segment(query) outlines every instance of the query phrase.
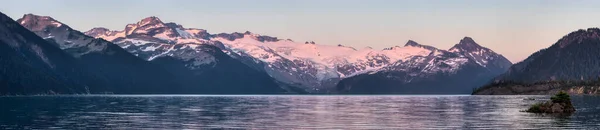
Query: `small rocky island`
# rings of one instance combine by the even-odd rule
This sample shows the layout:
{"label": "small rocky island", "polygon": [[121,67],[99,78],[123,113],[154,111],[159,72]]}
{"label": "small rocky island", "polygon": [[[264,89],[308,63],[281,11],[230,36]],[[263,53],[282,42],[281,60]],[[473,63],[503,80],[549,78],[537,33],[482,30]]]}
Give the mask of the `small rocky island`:
{"label": "small rocky island", "polygon": [[560,92],[552,97],[551,96],[551,101],[547,101],[542,103],[537,103],[530,107],[526,112],[537,113],[542,113],[563,114],[570,114],[575,112],[575,108],[573,106],[571,102],[570,96],[565,92],[564,91],[560,91]]}

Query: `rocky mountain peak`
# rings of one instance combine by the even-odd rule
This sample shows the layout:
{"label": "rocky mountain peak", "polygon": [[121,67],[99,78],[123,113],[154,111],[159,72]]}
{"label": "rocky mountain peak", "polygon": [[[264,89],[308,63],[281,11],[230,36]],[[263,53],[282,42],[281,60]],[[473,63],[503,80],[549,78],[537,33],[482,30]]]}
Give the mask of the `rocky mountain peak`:
{"label": "rocky mountain peak", "polygon": [[416,42],[412,40],[408,40],[406,44],[405,43],[404,47],[412,46],[410,47],[415,47],[424,48],[430,50],[438,50],[438,49],[432,46],[427,45],[423,45]]}
{"label": "rocky mountain peak", "polygon": [[36,31],[45,29],[47,27],[60,27],[64,25],[60,22],[56,20],[51,17],[47,16],[41,16],[33,14],[26,14],[21,18],[16,21],[23,26],[33,31]]}
{"label": "rocky mountain peak", "polygon": [[[145,35],[152,36],[158,33],[167,33],[167,35],[172,36],[173,36],[173,31],[168,31],[174,29],[167,27],[167,25],[161,21],[158,17],[154,16],[150,16],[141,20],[134,24],[128,24],[125,28],[125,35],[128,36],[135,34],[138,35]],[[176,26],[177,25],[173,23],[171,26],[175,25]]]}
{"label": "rocky mountain peak", "polygon": [[496,74],[500,74],[505,72],[512,64],[508,59],[501,55],[496,53],[490,49],[479,45],[470,37],[464,37],[460,42],[448,50],[451,52],[458,53],[463,55],[474,61],[478,64],[489,69],[492,73]]}
{"label": "rocky mountain peak", "polygon": [[150,16],[150,17],[145,18],[138,22],[137,25],[140,26],[151,25],[149,24],[153,25],[160,24],[164,24],[158,17],[154,16]]}
{"label": "rocky mountain peak", "polygon": [[459,43],[455,45],[450,49],[448,49],[452,52],[463,51],[475,51],[480,49],[485,47],[483,47],[478,44],[470,37],[463,37],[465,38],[461,39]]}
{"label": "rocky mountain peak", "polygon": [[89,36],[93,36],[93,37],[105,34],[108,32],[110,32],[110,30],[106,28],[100,27],[94,27],[96,28],[92,28],[91,30],[84,32],[84,34]]}
{"label": "rocky mountain peak", "polygon": [[420,46],[420,44],[412,40],[408,40],[406,44],[404,45],[407,46]]}
{"label": "rocky mountain peak", "polygon": [[24,21],[30,22],[29,21],[29,20],[36,21],[57,21],[51,17],[47,16],[42,16],[29,13],[29,14],[22,15],[24,16],[19,20]]}
{"label": "rocky mountain peak", "polygon": [[476,43],[475,42],[471,37],[465,36],[467,37],[465,37],[462,39],[461,39],[460,43],[469,44],[478,44]]}

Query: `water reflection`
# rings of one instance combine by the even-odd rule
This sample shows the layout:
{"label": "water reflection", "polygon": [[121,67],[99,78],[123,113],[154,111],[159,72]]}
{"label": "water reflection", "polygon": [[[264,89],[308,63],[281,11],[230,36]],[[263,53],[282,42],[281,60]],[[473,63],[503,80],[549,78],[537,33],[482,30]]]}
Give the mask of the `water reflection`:
{"label": "water reflection", "polygon": [[522,100],[531,97],[538,99],[547,99],[543,96],[46,96],[44,97],[0,97],[0,128],[35,129],[127,129],[160,128],[183,129],[220,128],[289,129],[297,128],[316,129],[384,129],[447,128],[451,129],[482,128],[518,129],[537,128],[587,128],[600,127],[600,98],[591,96],[578,96],[572,97],[578,113],[568,116],[541,115],[519,112],[539,100]]}

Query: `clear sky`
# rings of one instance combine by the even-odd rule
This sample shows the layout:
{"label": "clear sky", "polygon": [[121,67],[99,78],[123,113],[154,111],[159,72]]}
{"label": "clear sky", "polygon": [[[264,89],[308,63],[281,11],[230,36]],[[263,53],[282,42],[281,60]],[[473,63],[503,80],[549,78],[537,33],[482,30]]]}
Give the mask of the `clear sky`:
{"label": "clear sky", "polygon": [[465,36],[470,36],[478,43],[504,55],[513,62],[521,61],[532,53],[549,46],[568,33],[580,29],[600,26],[600,0],[594,0],[101,0],[4,0],[0,6],[0,11],[16,19],[27,13],[50,16],[80,31],[86,31],[94,27],[104,27],[114,30],[121,30],[129,23],[134,23],[148,16],[156,16],[165,22],[174,22],[189,28],[199,28],[206,29],[211,33],[251,31],[255,33],[300,41],[314,41],[318,44],[343,45],[353,46],[358,49],[368,46],[379,49],[404,44],[410,39],[422,44],[430,45],[447,50]]}

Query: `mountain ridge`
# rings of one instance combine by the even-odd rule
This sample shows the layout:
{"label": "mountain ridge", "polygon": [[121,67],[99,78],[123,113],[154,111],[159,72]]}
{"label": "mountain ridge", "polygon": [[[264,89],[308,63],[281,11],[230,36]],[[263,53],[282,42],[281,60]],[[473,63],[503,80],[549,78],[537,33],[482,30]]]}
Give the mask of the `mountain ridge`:
{"label": "mountain ridge", "polygon": [[[426,82],[445,80],[457,83],[447,88],[451,89],[459,85],[471,86],[480,82],[491,75],[504,71],[502,67],[494,67],[512,63],[503,61],[504,57],[486,48],[479,45],[470,37],[465,37],[454,47],[448,50],[439,49],[432,46],[420,44],[410,39],[403,45],[380,50],[370,48],[356,49],[339,44],[337,46],[316,44],[315,42],[295,42],[291,40],[253,33],[248,31],[242,32],[209,34],[205,29],[187,28],[174,22],[164,22],[157,17],[148,17],[125,26],[123,30],[111,30],[101,27],[93,28],[85,32],[80,32],[48,16],[38,16],[31,14],[26,14],[18,22],[49,42],[59,47],[79,59],[96,59],[100,61],[110,61],[117,65],[125,62],[109,57],[117,52],[121,55],[141,60],[140,64],[149,65],[154,64],[159,67],[166,68],[167,73],[173,77],[190,77],[173,80],[184,86],[193,86],[200,83],[197,79],[212,79],[205,82],[215,81],[213,86],[241,86],[228,83],[226,79],[234,79],[247,82],[250,89],[230,87],[231,88],[194,89],[187,87],[180,88],[201,91],[209,91],[213,90],[223,92],[230,90],[240,90],[257,93],[262,89],[274,92],[327,93],[341,93],[355,91],[343,85],[350,85],[361,81],[346,81],[355,77],[368,77],[374,74],[392,75],[392,79],[388,76],[375,76],[386,82],[401,85],[409,89],[396,89],[392,92],[410,92],[411,87],[416,85],[435,86]],[[466,84],[460,84],[464,79],[459,75],[477,75],[476,81]],[[244,80],[233,75],[252,75],[257,79],[249,80]],[[87,60],[88,64],[93,63],[100,63],[95,60]],[[219,75],[226,71],[225,75],[210,77],[205,75]],[[114,75],[112,72],[103,75]],[[461,93],[465,88],[460,88]],[[448,78],[453,76],[459,78]]]}
{"label": "mountain ridge", "polygon": [[[364,48],[359,50],[339,44],[339,46],[315,44],[315,42],[295,42],[289,39],[285,39],[252,33],[248,31],[241,33],[237,32],[231,33],[225,33],[209,34],[205,29],[186,28],[175,23],[170,22],[171,26],[158,26],[164,30],[154,33],[140,34],[139,36],[119,35],[105,35],[94,33],[94,30],[87,31],[86,34],[99,38],[108,38],[122,47],[126,48],[131,52],[151,60],[155,57],[160,57],[162,53],[151,51],[155,48],[162,48],[167,47],[173,44],[179,44],[189,46],[193,46],[201,44],[216,44],[228,54],[250,66],[255,66],[255,68],[266,72],[275,79],[294,86],[303,88],[307,91],[320,93],[325,92],[337,91],[335,86],[340,80],[348,77],[380,70],[399,61],[409,61],[411,58],[432,55],[437,55],[441,56],[445,53],[458,53],[440,49],[430,46],[420,44],[410,39],[404,46],[397,46],[386,49],[379,50]],[[475,49],[483,50],[490,55],[498,57],[498,59],[506,59],[502,56],[488,49],[477,45]],[[494,59],[486,59],[488,55],[477,55],[478,61],[483,62]],[[202,37],[186,34],[197,34],[189,30],[202,30]],[[136,22],[136,25],[150,19],[157,21],[158,18],[149,17]],[[126,31],[131,28],[140,29],[129,23],[123,31]],[[489,69],[495,71],[495,73],[504,71],[502,67]],[[500,66],[512,63],[499,60]],[[150,28],[145,31],[139,30],[143,32],[152,32]],[[166,49],[161,52],[170,52]],[[470,38],[462,40],[469,40],[474,41]],[[461,52],[465,54],[472,52]],[[454,55],[464,55],[462,54],[451,54]],[[422,61],[412,61],[415,62],[424,62]]]}
{"label": "mountain ridge", "polygon": [[[71,52],[89,66],[92,66],[88,69],[100,69],[100,73],[106,77],[110,81],[124,84],[110,85],[114,88],[122,88],[113,90],[116,93],[157,93],[186,94],[258,94],[285,93],[286,91],[281,88],[275,88],[276,84],[267,76],[229,58],[221,55],[221,50],[215,47],[209,47],[215,45],[196,45],[189,49],[185,44],[169,45],[174,49],[171,54],[178,54],[178,57],[169,58],[169,55],[145,58],[132,54],[119,46],[103,39],[90,37],[65,25],[61,28],[57,28],[51,24],[60,22],[52,18],[50,22],[38,22],[38,19],[46,20],[51,17],[45,16],[28,15],[17,21],[25,21],[20,23],[22,24],[38,35],[53,41],[57,41],[64,51]],[[143,37],[146,35],[155,35],[159,31],[165,31],[166,25],[156,17],[150,17],[144,19],[133,26],[132,24],[127,25],[130,29],[128,32],[131,37]],[[70,50],[98,50],[93,52],[81,54]],[[96,28],[96,33],[100,33],[107,34],[108,29]],[[124,88],[142,86],[146,88],[133,88],[127,91]],[[244,79],[235,75],[245,75],[251,77]],[[236,80],[237,82],[231,82],[227,80]],[[146,31],[143,29],[154,30],[156,31]],[[92,49],[101,46],[100,49]],[[239,82],[246,84],[235,84]],[[188,68],[183,71],[183,67]]]}

